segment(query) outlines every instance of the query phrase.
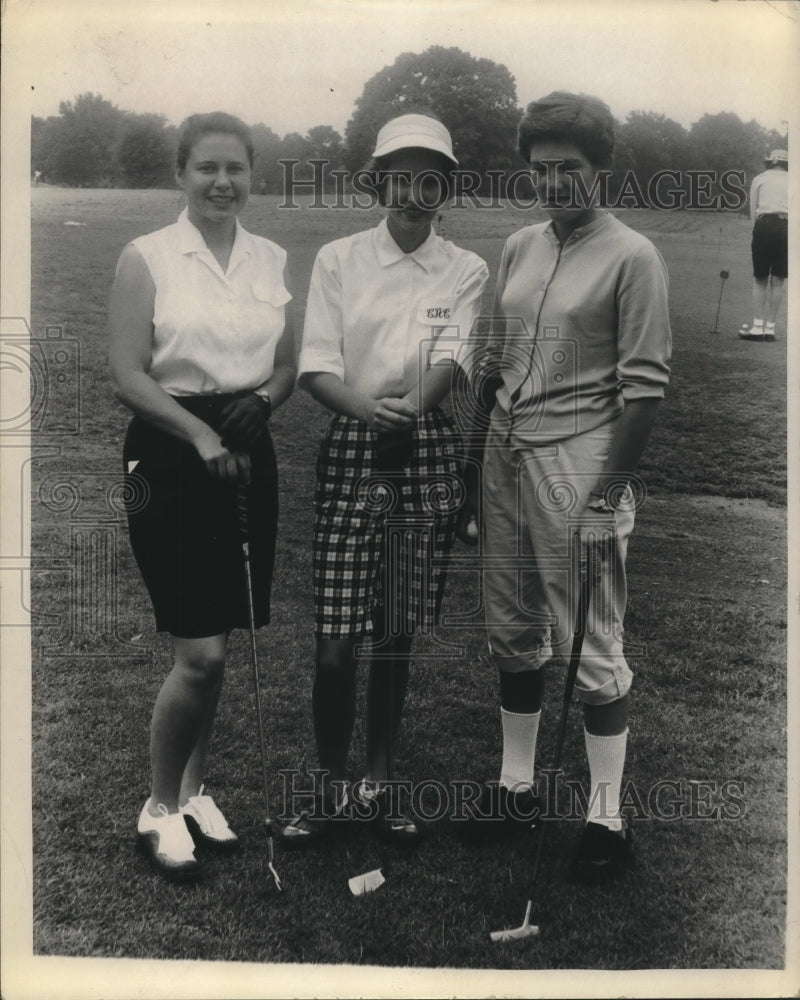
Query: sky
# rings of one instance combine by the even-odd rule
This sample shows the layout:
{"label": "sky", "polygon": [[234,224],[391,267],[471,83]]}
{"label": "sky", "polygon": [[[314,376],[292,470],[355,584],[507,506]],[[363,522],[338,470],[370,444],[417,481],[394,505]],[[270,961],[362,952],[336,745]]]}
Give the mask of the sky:
{"label": "sky", "polygon": [[403,0],[191,0],[106,0],[102,3],[73,0],[6,0],[3,30],[4,64],[12,56],[12,72],[4,76],[3,89],[41,118],[58,113],[59,103],[86,91],[98,93],[124,110],[161,113],[175,125],[190,113],[220,108],[238,115],[251,125],[262,121],[281,135],[327,123],[342,133],[366,81],[404,51],[420,52],[432,45],[453,46],[506,65],[516,80],[520,106],[556,88],[583,91],[604,98],[620,120],[634,109],[660,112],[688,127],[704,114],[728,111],[783,132],[798,90],[792,64],[800,47],[800,3],[780,0]]}

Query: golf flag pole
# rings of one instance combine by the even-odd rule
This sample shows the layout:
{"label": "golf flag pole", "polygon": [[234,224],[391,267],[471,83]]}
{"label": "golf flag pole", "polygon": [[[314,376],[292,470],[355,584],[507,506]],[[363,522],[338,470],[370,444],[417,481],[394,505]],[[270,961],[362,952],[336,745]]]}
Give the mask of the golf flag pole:
{"label": "golf flag pole", "polygon": [[725,269],[720,271],[721,285],[717,309],[714,324],[710,333],[717,334],[720,332],[717,327],[725,281],[729,276],[729,271]]}
{"label": "golf flag pole", "polygon": [[282,892],[281,880],[274,866],[274,846],[273,831],[269,805],[269,789],[262,710],[260,695],[259,675],[255,629],[255,622],[250,551],[248,508],[248,486],[240,483],[237,488],[237,517],[240,533],[247,594],[249,626],[251,651],[262,777],[266,835],[268,852],[268,867],[277,889]]}

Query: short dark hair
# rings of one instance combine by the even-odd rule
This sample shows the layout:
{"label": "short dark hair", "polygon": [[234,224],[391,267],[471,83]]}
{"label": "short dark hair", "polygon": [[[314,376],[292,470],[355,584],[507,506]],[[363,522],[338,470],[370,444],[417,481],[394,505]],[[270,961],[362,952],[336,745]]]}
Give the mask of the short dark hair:
{"label": "short dark hair", "polygon": [[238,118],[225,112],[218,112],[190,115],[182,124],[176,154],[176,166],[179,171],[184,170],[191,151],[198,141],[208,134],[233,135],[240,139],[245,147],[251,169],[254,164],[254,146],[250,129]]}
{"label": "short dark hair", "polygon": [[595,97],[563,91],[555,91],[536,101],[529,103],[518,127],[518,151],[528,163],[532,145],[539,141],[552,140],[567,141],[577,146],[593,166],[601,169],[611,167],[615,141],[613,116],[607,104]]}

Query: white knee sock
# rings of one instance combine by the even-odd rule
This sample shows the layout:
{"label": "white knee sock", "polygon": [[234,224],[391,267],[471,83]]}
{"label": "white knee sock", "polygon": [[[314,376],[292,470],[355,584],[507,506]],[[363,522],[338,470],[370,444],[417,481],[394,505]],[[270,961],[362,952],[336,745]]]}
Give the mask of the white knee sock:
{"label": "white knee sock", "polygon": [[531,714],[523,714],[513,713],[501,708],[501,714],[503,738],[503,753],[500,782],[503,786],[520,790],[519,785],[529,789],[533,782],[536,745],[541,711]]}
{"label": "white knee sock", "polygon": [[608,736],[599,736],[584,730],[586,749],[590,771],[591,784],[587,820],[618,831],[622,829],[622,819],[619,813],[621,784],[625,760],[628,731],[627,728],[622,734]]}

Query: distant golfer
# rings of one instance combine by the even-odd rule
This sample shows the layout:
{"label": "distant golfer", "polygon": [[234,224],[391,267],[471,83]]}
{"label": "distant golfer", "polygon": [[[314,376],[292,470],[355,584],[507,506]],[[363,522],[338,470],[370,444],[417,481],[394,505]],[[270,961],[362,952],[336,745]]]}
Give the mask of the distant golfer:
{"label": "distant golfer", "polygon": [[117,395],[134,413],[124,445],[124,466],[131,495],[129,526],[132,549],[153,603],[157,629],[173,635],[174,664],[155,701],[150,740],[152,787],[138,820],[139,843],[164,875],[186,876],[198,868],[187,820],[199,843],[229,850],[238,840],[203,785],[207,751],[222,683],[229,631],[250,625],[237,517],[237,484],[247,484],[256,625],[267,623],[277,518],[276,462],[268,425],[271,412],[291,394],[295,376],[291,331],[286,317],[285,252],[275,243],[247,232],[236,219],[248,201],[254,146],[246,125],[222,112],[191,116],[184,124],[177,150],[177,178],[187,202],[176,223],[134,240],[121,254],[110,300],[110,359]]}
{"label": "distant golfer", "polygon": [[518,128],[519,151],[531,168],[537,195],[550,221],[522,228],[507,240],[499,266],[492,329],[473,381],[490,417],[483,461],[484,571],[485,612],[492,659],[499,673],[503,753],[497,783],[488,783],[463,831],[476,840],[530,826],[538,806],[532,790],[546,664],[555,654],[569,655],[578,586],[572,562],[574,534],[591,530],[613,542],[591,610],[575,692],[584,705],[585,742],[591,780],[587,821],[573,861],[577,878],[604,876],[624,864],[631,851],[631,833],[618,809],[628,730],[628,694],[633,676],[623,653],[622,628],[626,599],[625,559],[635,514],[630,479],[644,449],[669,378],[671,344],[665,263],[651,242],[596,206],[591,193],[599,171],[611,167],[615,124],[608,106],[594,97],[558,91],[530,104]]}
{"label": "distant golfer", "polygon": [[380,130],[370,166],[387,216],[377,227],[324,245],[317,255],[311,279],[299,365],[300,385],[334,414],[321,445],[317,467],[313,559],[316,630],[316,668],[313,689],[314,730],[320,767],[327,774],[313,809],[298,814],[283,830],[284,843],[311,844],[327,832],[330,818],[345,812],[347,763],[356,707],[356,645],[373,640],[367,691],[366,776],[350,793],[385,838],[413,842],[419,828],[388,794],[393,736],[397,733],[406,694],[412,638],[417,627],[435,622],[444,582],[444,562],[454,540],[456,513],[461,503],[457,430],[439,405],[450,390],[459,336],[467,340],[489,271],[481,258],[442,239],[430,228],[438,210],[448,199],[456,161],[446,126],[428,115],[409,114],[393,119]]}
{"label": "distant golfer", "polygon": [[765,160],[765,170],[753,179],[750,191],[750,213],[753,226],[751,246],[753,269],[753,301],[754,317],[752,326],[743,325],[738,333],[741,339],[756,341],[774,341],[776,318],[784,299],[785,290],[784,286],[788,271],[788,151],[775,148]]}

